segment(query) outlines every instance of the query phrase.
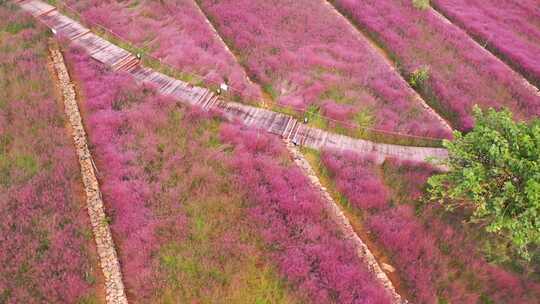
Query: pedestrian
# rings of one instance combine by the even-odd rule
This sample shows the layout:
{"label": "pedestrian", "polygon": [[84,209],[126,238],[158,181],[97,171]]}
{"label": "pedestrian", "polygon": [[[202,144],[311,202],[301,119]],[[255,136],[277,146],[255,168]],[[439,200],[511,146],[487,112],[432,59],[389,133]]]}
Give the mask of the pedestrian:
{"label": "pedestrian", "polygon": [[226,92],[227,92],[229,87],[228,86],[226,83],[221,83],[220,86],[221,91]]}

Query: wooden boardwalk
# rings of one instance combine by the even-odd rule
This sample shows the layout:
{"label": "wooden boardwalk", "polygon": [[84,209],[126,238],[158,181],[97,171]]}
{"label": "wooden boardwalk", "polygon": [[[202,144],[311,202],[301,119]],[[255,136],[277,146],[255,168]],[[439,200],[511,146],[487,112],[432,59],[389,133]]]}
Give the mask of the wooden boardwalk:
{"label": "wooden boardwalk", "polygon": [[325,149],[342,150],[350,150],[362,153],[372,153],[377,156],[379,163],[388,157],[393,157],[405,160],[424,161],[428,158],[447,158],[447,150],[440,148],[415,147],[376,143],[333,133],[307,126],[290,116],[272,111],[234,102],[226,102],[207,88],[197,87],[142,66],[136,56],[96,35],[76,21],[58,12],[55,7],[38,0],[17,1],[23,10],[28,12],[40,20],[52,29],[59,35],[66,37],[87,51],[90,57],[108,66],[113,70],[127,72],[140,82],[152,84],[161,94],[170,96],[190,105],[199,106],[206,110],[217,110],[223,113],[226,118],[232,121],[240,121],[246,125],[267,131],[299,145],[319,150]]}

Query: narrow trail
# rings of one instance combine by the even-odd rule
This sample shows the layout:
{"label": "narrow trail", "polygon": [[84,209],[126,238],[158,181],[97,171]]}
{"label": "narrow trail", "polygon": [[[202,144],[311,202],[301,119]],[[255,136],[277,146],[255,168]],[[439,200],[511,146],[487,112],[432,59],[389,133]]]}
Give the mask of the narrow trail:
{"label": "narrow trail", "polygon": [[188,104],[198,106],[204,110],[221,112],[226,119],[233,121],[239,121],[249,126],[261,129],[289,140],[299,145],[318,150],[328,149],[337,150],[350,150],[362,153],[371,153],[377,156],[377,161],[381,162],[390,157],[414,161],[425,161],[429,158],[445,159],[448,155],[446,149],[440,148],[418,147],[378,143],[342,135],[307,126],[291,116],[265,109],[246,105],[235,102],[227,102],[207,88],[197,87],[142,66],[139,61],[134,55],[96,35],[76,21],[58,12],[55,7],[38,0],[17,1],[23,10],[27,11],[52,29],[55,33],[68,39],[75,45],[84,49],[90,57],[108,66],[114,71],[128,73],[141,83],[147,83],[153,85],[159,93],[171,97]]}
{"label": "narrow trail", "polygon": [[403,299],[397,292],[393,284],[385,273],[381,268],[375,257],[364,242],[355,231],[348,219],[339,206],[333,199],[326,189],[321,183],[315,172],[309,163],[295,145],[285,139],[286,146],[295,163],[304,173],[309,179],[313,186],[320,192],[321,196],[326,204],[325,209],[339,227],[345,238],[351,242],[357,252],[358,257],[367,265],[369,270],[373,273],[377,280],[386,288],[393,299],[393,303],[408,303],[407,300]]}
{"label": "narrow trail", "polygon": [[64,62],[62,54],[57,45],[51,44],[49,49],[58,82],[63,98],[65,109],[65,113],[69,120],[79,162],[81,169],[82,178],[86,196],[87,207],[97,248],[100,264],[105,280],[105,284],[106,302],[110,304],[124,304],[128,303],[125,292],[119,263],[111,233],[104,210],[102,198],[94,168],[94,163],[87,144],[86,135],[82,122],[76,99],[75,89],[71,80]]}

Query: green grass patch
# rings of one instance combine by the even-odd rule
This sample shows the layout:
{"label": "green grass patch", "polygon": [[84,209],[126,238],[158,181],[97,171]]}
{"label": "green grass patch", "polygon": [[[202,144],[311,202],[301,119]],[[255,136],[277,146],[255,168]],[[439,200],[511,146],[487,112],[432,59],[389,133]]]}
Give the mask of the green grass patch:
{"label": "green grass patch", "polygon": [[[242,201],[230,200],[226,198],[214,196],[198,200],[194,196],[186,202],[186,207],[191,226],[189,234],[185,240],[178,242],[174,241],[162,247],[159,252],[159,266],[166,275],[167,282],[162,299],[162,303],[172,303],[198,301],[206,303],[294,303],[283,283],[276,274],[274,269],[268,263],[260,251],[262,247],[257,238],[250,230],[243,208]],[[216,187],[222,188],[223,184]]]}
{"label": "green grass patch", "polygon": [[35,26],[33,21],[25,21],[21,22],[14,22],[8,23],[6,27],[3,30],[11,34],[16,34],[23,30],[28,28],[32,28]]}
{"label": "green grass patch", "polygon": [[362,128],[368,128],[373,127],[373,126],[375,122],[375,117],[372,110],[367,108],[362,110],[355,114],[354,119],[358,126]]}
{"label": "green grass patch", "polygon": [[310,105],[305,113],[305,118],[307,118],[309,125],[322,129],[327,129],[328,127],[328,122],[320,113],[320,107],[316,105]]}
{"label": "green grass patch", "polygon": [[430,73],[429,68],[428,66],[422,66],[413,71],[409,77],[409,84],[414,88],[421,89],[423,88],[430,77]]}
{"label": "green grass patch", "polygon": [[99,304],[101,301],[98,299],[96,295],[90,294],[80,299],[77,303],[78,304]]}
{"label": "green grass patch", "polygon": [[269,95],[270,97],[271,95],[272,100],[276,100],[278,99],[280,94],[279,93],[271,84],[264,84],[262,87],[263,91]]}
{"label": "green grass patch", "polygon": [[324,100],[325,99],[329,99],[339,104],[344,104],[351,105],[356,103],[355,99],[344,94],[342,89],[338,87],[332,87],[321,94],[320,99]]}
{"label": "green grass patch", "polygon": [[37,161],[34,156],[27,154],[16,154],[13,151],[12,154],[8,154],[4,153],[0,154],[0,185],[6,186],[23,182],[33,177],[39,170],[39,166]]}
{"label": "green grass patch", "polygon": [[430,0],[412,0],[412,3],[414,7],[421,10],[425,10],[429,8],[430,8]]}

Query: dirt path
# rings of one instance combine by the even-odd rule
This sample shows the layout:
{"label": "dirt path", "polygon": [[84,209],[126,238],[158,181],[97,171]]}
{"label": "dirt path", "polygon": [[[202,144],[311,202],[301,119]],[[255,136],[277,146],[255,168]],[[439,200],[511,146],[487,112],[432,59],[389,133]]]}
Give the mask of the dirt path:
{"label": "dirt path", "polygon": [[76,99],[75,91],[64,62],[62,54],[56,45],[51,44],[50,49],[50,54],[53,60],[54,67],[64,101],[65,111],[70,123],[74,142],[79,161],[86,197],[87,207],[97,248],[100,264],[105,280],[106,302],[112,304],[128,304],[124,289],[120,267],[110,229],[107,222],[107,217],[104,211],[102,198],[94,168],[94,163],[91,156],[86,139],[86,134],[84,130]]}

